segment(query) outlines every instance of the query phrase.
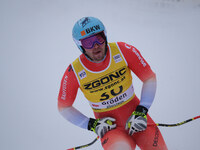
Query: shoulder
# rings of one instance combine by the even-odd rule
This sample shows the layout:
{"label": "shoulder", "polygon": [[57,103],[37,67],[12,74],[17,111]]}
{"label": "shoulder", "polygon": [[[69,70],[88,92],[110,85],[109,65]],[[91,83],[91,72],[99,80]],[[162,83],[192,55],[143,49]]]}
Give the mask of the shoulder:
{"label": "shoulder", "polygon": [[122,55],[126,55],[127,54],[128,55],[133,52],[131,51],[136,48],[132,45],[128,44],[124,42],[113,42],[108,44],[111,46],[113,45],[117,45],[118,49],[124,54]]}
{"label": "shoulder", "polygon": [[135,51],[138,51],[134,46],[124,42],[116,42],[116,43],[118,47],[121,51],[123,54],[124,55],[133,55]]}
{"label": "shoulder", "polygon": [[126,59],[131,59],[131,61],[134,57],[138,57],[136,56],[140,53],[138,49],[134,47],[134,46],[124,42],[116,42],[117,46],[118,44],[118,48],[119,48]]}
{"label": "shoulder", "polygon": [[69,65],[65,71],[65,72],[62,79],[62,83],[67,82],[71,81],[70,82],[70,84],[72,80],[74,83],[78,83],[76,76],[73,69],[72,64],[69,64]]}
{"label": "shoulder", "polygon": [[120,48],[120,49],[125,50],[129,50],[133,47],[135,47],[131,45],[124,42],[116,42],[117,44]]}
{"label": "shoulder", "polygon": [[131,49],[132,46],[133,48],[133,46],[124,42],[120,42],[122,41],[118,42],[109,42],[109,45],[114,45],[112,44],[116,45],[115,44],[121,49]]}

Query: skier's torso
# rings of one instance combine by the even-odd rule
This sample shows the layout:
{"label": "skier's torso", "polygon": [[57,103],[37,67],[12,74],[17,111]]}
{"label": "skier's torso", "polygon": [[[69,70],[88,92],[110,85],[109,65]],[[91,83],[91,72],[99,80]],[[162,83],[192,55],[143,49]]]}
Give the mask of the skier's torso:
{"label": "skier's torso", "polygon": [[[105,59],[99,63],[94,63],[90,61],[86,58],[84,54],[80,55],[79,59],[74,61],[73,66],[76,61],[82,62],[78,69],[72,68],[72,65],[69,65],[64,74],[62,79],[61,84],[60,90],[58,98],[58,105],[63,108],[72,106],[75,100],[77,93],[79,87],[84,90],[84,84],[86,83],[90,83],[90,86],[88,85],[89,88],[95,86],[100,85],[101,82],[105,83],[111,79],[110,77],[112,76],[112,80],[114,84],[105,84],[103,91],[95,92],[92,93],[92,89],[83,91],[91,103],[98,103],[102,100],[96,98],[96,94],[99,98],[99,96],[106,92],[110,92],[114,88],[114,93],[118,93],[120,90],[120,85],[116,80],[116,84],[114,79],[121,79],[125,76],[123,75],[118,78],[113,78],[115,77],[107,73],[111,73],[114,71],[114,75],[118,76],[115,70],[125,67],[126,69],[126,75],[127,77],[125,81],[127,81],[127,85],[122,93],[128,89],[132,83],[132,79],[130,75],[130,69],[142,82],[150,78],[155,75],[148,64],[137,49],[133,46],[122,42],[117,42],[117,49],[114,53],[110,54],[110,47],[107,53]],[[88,75],[91,75],[92,79],[83,78],[85,73]],[[78,74],[80,72],[84,69],[82,76],[82,82]],[[113,56],[117,55],[118,57],[115,58],[118,63],[115,63]],[[97,82],[88,82],[93,80]],[[99,87],[94,89],[102,89],[98,86]],[[123,70],[120,72],[123,74]],[[118,107],[112,107],[117,109]],[[117,73],[119,74],[120,69]],[[100,78],[100,83],[98,82]],[[120,54],[120,56],[116,54]],[[105,89],[107,85],[107,89]],[[102,78],[99,77],[106,77]],[[123,82],[120,83],[123,84]],[[123,105],[118,105],[119,106]]]}
{"label": "skier's torso", "polygon": [[126,61],[120,49],[116,43],[109,43],[109,63],[100,70],[96,71],[90,70],[88,66],[87,68],[87,63],[84,64],[84,59],[81,60],[81,57],[77,58],[72,64],[72,66],[80,86],[80,88],[89,102],[94,112],[103,112],[113,110],[122,106],[129,102],[135,96],[134,91],[134,89],[132,85],[132,79],[130,69],[129,69]]}

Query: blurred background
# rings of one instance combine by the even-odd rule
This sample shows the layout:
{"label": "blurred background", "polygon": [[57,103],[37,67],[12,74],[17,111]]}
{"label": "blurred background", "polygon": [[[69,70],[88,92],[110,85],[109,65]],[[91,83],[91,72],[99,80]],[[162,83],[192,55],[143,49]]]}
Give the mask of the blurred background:
{"label": "blurred background", "polygon": [[[72,29],[75,22],[79,19],[85,16],[93,16],[99,18],[104,24],[107,30],[108,38],[109,42],[122,41],[135,46],[151,66],[154,71],[157,75],[158,84],[155,100],[149,112],[155,122],[162,123],[175,123],[200,115],[200,101],[199,97],[200,73],[200,0],[102,0],[100,1],[94,0],[5,0],[0,0],[0,149],[5,150],[64,150],[71,147],[86,144],[93,140],[97,135],[75,126],[65,120],[59,113],[57,109],[57,98],[60,86],[61,79],[68,65],[78,57],[81,53],[72,40]],[[200,120],[196,120],[182,126],[170,128],[160,128],[163,135],[170,150],[186,150],[190,149],[195,150],[199,150],[200,128]],[[83,113],[89,117],[93,117],[92,111],[82,93],[79,90],[74,106]],[[133,80],[136,92],[139,98],[142,84],[134,75]],[[100,140],[85,150],[102,150]]]}

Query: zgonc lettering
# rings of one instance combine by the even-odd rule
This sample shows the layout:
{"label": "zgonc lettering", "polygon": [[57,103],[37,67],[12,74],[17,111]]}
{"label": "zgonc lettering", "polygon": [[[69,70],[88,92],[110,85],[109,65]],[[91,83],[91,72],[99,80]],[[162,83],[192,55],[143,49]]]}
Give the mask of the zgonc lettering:
{"label": "zgonc lettering", "polygon": [[122,76],[126,73],[126,69],[125,67],[119,70],[114,73],[112,73],[108,75],[94,81],[86,84],[84,85],[84,89],[91,89],[95,88],[100,87],[100,86],[110,82],[110,81],[114,81],[113,80],[118,78]]}

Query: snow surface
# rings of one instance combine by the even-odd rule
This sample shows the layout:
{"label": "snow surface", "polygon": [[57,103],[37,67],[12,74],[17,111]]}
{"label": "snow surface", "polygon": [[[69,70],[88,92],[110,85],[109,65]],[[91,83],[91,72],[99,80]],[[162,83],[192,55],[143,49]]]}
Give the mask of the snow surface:
{"label": "snow surface", "polygon": [[[57,110],[57,97],[61,79],[66,68],[80,53],[73,41],[71,35],[72,27],[77,20],[84,16],[94,16],[100,18],[106,26],[108,35],[109,41],[123,41],[133,45],[138,48],[157,74],[158,84],[156,96],[155,100],[149,112],[156,122],[163,123],[174,123],[182,121],[195,116],[200,115],[200,104],[199,93],[200,77],[200,0],[103,0],[99,1],[93,0],[16,0],[0,0],[0,112],[0,150],[63,150],[75,146],[88,143],[94,139],[96,135],[73,125],[64,120]],[[179,127],[169,128],[160,128],[168,146],[169,150],[198,150],[200,140],[200,119]],[[94,116],[89,106],[82,93],[78,92],[77,99],[74,106],[90,118]],[[140,97],[141,83],[135,76],[133,80],[136,90],[136,94]],[[99,141],[87,148],[87,150],[102,150]]]}

